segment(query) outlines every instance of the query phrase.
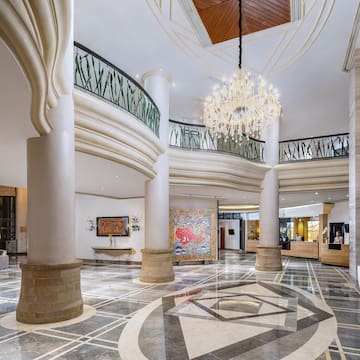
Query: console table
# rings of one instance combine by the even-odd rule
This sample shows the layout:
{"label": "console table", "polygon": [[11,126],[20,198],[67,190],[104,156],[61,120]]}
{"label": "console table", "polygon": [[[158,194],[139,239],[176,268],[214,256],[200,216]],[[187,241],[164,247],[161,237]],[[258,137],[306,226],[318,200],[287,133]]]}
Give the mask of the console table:
{"label": "console table", "polygon": [[95,253],[100,253],[108,255],[114,257],[126,254],[133,255],[136,253],[136,250],[132,248],[125,248],[105,247],[92,247]]}

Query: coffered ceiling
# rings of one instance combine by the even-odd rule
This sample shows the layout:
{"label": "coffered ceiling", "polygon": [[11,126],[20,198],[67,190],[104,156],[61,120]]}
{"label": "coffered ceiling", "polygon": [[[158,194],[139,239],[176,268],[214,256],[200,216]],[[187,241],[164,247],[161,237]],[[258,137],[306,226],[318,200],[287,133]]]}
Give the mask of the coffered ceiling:
{"label": "coffered ceiling", "polygon": [[[192,0],[202,21],[210,37],[213,44],[219,43],[228,40],[239,37],[239,0]],[[291,18],[290,11],[290,0],[270,0],[266,1],[260,0],[242,0],[242,26],[243,34],[246,35],[270,28],[276,26],[290,22]]]}

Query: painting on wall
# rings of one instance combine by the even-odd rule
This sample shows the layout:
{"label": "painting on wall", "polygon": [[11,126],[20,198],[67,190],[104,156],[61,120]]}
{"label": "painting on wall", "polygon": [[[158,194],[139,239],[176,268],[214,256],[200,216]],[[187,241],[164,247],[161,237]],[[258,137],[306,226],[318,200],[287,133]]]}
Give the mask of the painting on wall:
{"label": "painting on wall", "polygon": [[171,209],[170,214],[170,234],[171,240],[174,250],[174,254],[175,260],[216,260],[216,211],[209,209],[203,209],[199,210],[191,209]]}
{"label": "painting on wall", "polygon": [[129,216],[123,216],[121,217],[97,217],[96,224],[97,222],[97,236],[110,236],[108,235],[117,236],[129,236]]}

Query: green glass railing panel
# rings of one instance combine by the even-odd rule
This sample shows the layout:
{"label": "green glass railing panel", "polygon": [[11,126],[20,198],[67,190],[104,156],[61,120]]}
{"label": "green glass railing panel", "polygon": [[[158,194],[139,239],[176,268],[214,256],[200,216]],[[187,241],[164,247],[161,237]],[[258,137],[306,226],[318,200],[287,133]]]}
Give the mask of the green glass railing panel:
{"label": "green glass railing panel", "polygon": [[315,160],[327,159],[341,157],[348,157],[349,151],[349,136],[348,132],[343,134],[340,134],[302,139],[283,141],[279,143],[279,159],[280,163],[296,161]]}
{"label": "green glass railing panel", "polygon": [[75,42],[74,45],[74,83],[76,87],[91,93],[129,112],[144,123],[159,137],[160,113],[155,103],[141,85],[121,70],[89,49]]}
{"label": "green glass railing panel", "polygon": [[211,133],[210,130],[205,127],[200,125],[184,124],[170,120],[169,135],[169,145],[172,147],[177,147],[191,150],[214,151],[233,154],[255,162],[264,162],[264,142],[242,136],[239,142],[235,142],[231,138],[227,139],[223,138],[218,138]]}

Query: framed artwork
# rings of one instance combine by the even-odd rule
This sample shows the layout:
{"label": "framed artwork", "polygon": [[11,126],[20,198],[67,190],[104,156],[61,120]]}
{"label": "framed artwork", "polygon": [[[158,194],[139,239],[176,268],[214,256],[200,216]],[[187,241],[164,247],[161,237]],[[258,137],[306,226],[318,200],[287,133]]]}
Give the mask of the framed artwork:
{"label": "framed artwork", "polygon": [[216,241],[217,237],[216,232],[217,216],[215,211],[211,209],[203,209],[199,210],[191,209],[170,209],[170,231],[171,243],[173,246],[175,260],[216,260]]}
{"label": "framed artwork", "polygon": [[110,236],[108,235],[117,236],[129,236],[129,216],[122,216],[120,217],[97,217],[96,221],[97,229],[97,236]]}

